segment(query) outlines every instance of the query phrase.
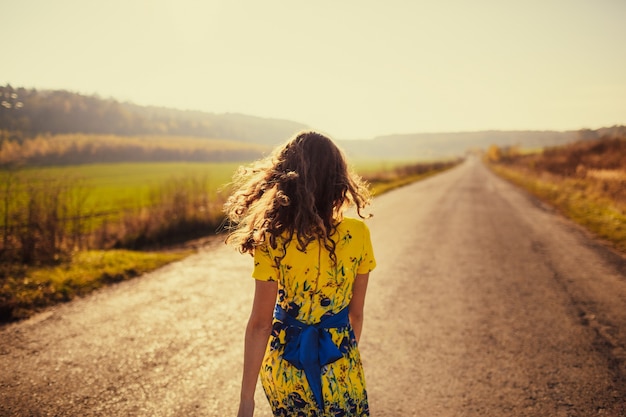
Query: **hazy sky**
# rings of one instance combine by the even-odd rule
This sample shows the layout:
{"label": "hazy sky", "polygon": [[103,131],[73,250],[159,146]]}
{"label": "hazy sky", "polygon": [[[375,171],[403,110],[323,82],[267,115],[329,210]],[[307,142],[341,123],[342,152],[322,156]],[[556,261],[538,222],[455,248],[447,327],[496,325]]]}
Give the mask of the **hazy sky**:
{"label": "hazy sky", "polygon": [[626,0],[455,0],[451,1],[387,0],[171,0],[0,0],[0,48],[2,52],[0,83],[26,87],[61,89],[146,104],[223,113],[232,112],[299,121],[341,139],[373,137],[380,134],[495,129],[563,129],[594,128],[626,123]]}

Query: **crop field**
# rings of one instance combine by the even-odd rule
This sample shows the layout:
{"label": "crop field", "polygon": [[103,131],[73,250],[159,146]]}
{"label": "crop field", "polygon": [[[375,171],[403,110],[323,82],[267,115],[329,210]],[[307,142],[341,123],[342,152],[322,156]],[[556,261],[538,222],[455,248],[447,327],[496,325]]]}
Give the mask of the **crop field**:
{"label": "crop field", "polygon": [[[131,208],[139,208],[151,205],[151,197],[164,183],[191,178],[201,180],[207,187],[208,196],[217,197],[220,192],[230,181],[233,174],[244,162],[132,162],[124,163],[90,164],[52,167],[27,168],[19,173],[23,182],[32,184],[37,182],[58,181],[73,183],[82,189],[85,197],[83,212],[96,213],[120,211]],[[351,167],[366,178],[383,175],[399,167],[408,165],[416,161],[384,161],[365,160],[357,161]],[[0,172],[0,177],[7,174]]]}
{"label": "crop field", "polygon": [[52,180],[58,180],[66,182],[73,182],[85,190],[85,211],[94,213],[115,211],[130,208],[139,208],[149,205],[151,196],[162,184],[179,179],[188,178],[201,179],[208,187],[207,194],[215,196],[222,187],[229,182],[240,163],[223,163],[213,162],[209,163],[179,162],[148,162],[144,163],[126,163],[92,164],[56,167],[36,168],[28,168],[20,173],[25,182],[30,183]]}

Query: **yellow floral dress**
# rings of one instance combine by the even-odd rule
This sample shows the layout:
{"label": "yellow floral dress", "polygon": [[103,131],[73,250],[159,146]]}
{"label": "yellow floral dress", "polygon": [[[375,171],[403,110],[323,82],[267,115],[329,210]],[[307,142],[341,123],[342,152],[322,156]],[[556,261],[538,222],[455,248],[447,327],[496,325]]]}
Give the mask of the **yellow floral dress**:
{"label": "yellow floral dress", "polygon": [[[298,250],[295,238],[283,249],[283,242],[279,241],[276,250],[265,244],[255,250],[253,277],[258,280],[278,282],[277,304],[290,316],[306,324],[318,323],[325,317],[338,313],[350,304],[355,275],[369,273],[376,265],[368,228],[361,220],[345,218],[338,226],[332,238],[336,244],[336,265],[331,261],[328,250],[317,241],[311,242],[304,252]],[[369,416],[368,402],[362,365],[355,337],[350,325],[327,330],[343,357],[321,368],[321,384],[324,407],[319,409],[304,371],[297,368],[283,358],[285,346],[294,331],[275,318],[272,333],[270,337],[261,369],[261,382],[275,416]],[[274,260],[284,255],[278,266]]]}

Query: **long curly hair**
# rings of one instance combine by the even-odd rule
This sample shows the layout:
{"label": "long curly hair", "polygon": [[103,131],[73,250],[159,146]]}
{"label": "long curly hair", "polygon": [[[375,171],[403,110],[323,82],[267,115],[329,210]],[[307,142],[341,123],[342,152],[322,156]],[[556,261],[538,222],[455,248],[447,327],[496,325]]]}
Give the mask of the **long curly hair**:
{"label": "long curly hair", "polygon": [[275,149],[271,155],[247,167],[241,167],[233,177],[233,191],[223,208],[229,222],[230,233],[226,239],[226,243],[232,244],[242,252],[253,254],[256,246],[267,242],[275,249],[279,238],[285,247],[296,237],[299,251],[304,251],[313,240],[319,240],[330,253],[331,260],[336,264],[335,243],[331,238],[343,216],[344,210],[353,204],[359,217],[365,218],[361,211],[372,199],[366,183],[360,177],[349,170],[343,153],[330,138],[313,131],[304,131],[298,133],[283,145]]}

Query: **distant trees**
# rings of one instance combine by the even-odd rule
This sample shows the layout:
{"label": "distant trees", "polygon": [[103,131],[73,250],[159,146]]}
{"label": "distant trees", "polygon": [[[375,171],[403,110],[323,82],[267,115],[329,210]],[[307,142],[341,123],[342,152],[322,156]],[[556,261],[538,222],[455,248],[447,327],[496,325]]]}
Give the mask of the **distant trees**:
{"label": "distant trees", "polygon": [[18,164],[33,165],[67,165],[97,163],[123,162],[172,161],[215,162],[248,161],[260,157],[267,149],[262,146],[234,141],[165,136],[127,137],[110,135],[61,134],[59,135],[40,135],[34,138],[6,139],[0,142],[0,168]]}
{"label": "distant trees", "polygon": [[184,111],[155,107],[146,107],[93,96],[88,96],[61,90],[56,91],[15,88],[8,84],[0,87],[0,130],[5,132],[0,139],[6,138],[6,132],[17,133],[23,137],[32,137],[43,134],[83,133],[96,134],[110,134],[126,136],[141,135],[167,135],[230,139],[257,143],[274,144],[288,137],[298,130],[305,128],[302,124],[293,122],[233,114],[220,115],[196,111]]}
{"label": "distant trees", "polygon": [[488,160],[492,162],[496,162],[500,161],[502,156],[502,152],[500,147],[496,145],[490,145],[486,152],[485,156]]}
{"label": "distant trees", "polygon": [[519,147],[515,146],[510,146],[500,147],[496,145],[490,145],[485,154],[488,161],[493,162],[500,162],[505,161],[520,155],[520,151]]}

